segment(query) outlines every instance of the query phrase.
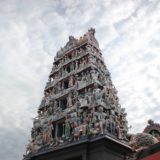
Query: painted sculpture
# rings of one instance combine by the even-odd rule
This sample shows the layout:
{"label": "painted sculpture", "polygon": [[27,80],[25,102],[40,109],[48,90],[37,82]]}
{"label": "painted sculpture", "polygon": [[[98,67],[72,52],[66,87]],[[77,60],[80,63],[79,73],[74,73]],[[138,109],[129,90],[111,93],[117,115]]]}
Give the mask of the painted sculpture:
{"label": "painted sculpture", "polygon": [[37,152],[41,152],[42,150],[51,147],[56,148],[61,145],[65,145],[89,137],[95,138],[96,136],[105,135],[111,136],[120,141],[126,141],[128,126],[124,109],[120,107],[119,101],[116,90],[112,83],[110,74],[103,60],[99,45],[95,37],[95,29],[91,28],[86,34],[79,39],[76,39],[72,36],[69,37],[69,42],[57,52],[49,78],[44,91],[44,96],[38,110],[38,115],[34,121],[31,138],[27,147],[26,156]]}

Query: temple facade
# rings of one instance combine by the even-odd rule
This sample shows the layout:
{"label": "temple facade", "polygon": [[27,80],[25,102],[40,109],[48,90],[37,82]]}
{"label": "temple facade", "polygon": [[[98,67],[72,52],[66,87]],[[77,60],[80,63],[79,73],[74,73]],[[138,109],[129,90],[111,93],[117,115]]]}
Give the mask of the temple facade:
{"label": "temple facade", "polygon": [[[124,108],[121,108],[117,94],[117,91],[111,80],[110,72],[108,70],[106,66],[98,43],[95,37],[95,29],[91,28],[81,37],[77,39],[72,36],[69,36],[69,40],[64,47],[59,50],[55,56],[52,69],[49,76],[49,79],[44,90],[44,96],[38,109],[37,117],[34,118],[33,123],[33,127],[31,131],[31,138],[26,150],[24,157],[24,159],[31,159],[35,156],[51,151],[57,150],[66,146],[73,145],[86,140],[91,140],[93,141],[98,138],[105,137],[115,142],[125,146],[127,141],[128,123],[126,119],[127,115]],[[84,160],[88,158],[80,158]]]}

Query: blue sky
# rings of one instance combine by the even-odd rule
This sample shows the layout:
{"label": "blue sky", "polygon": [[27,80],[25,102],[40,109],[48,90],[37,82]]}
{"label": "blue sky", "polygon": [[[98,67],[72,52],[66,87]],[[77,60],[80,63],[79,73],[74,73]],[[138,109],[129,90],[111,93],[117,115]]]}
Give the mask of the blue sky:
{"label": "blue sky", "polygon": [[156,122],[160,122],[160,97],[160,35],[160,0],[0,0],[0,33],[1,37],[0,42],[0,107],[1,110],[0,115],[0,157],[4,160],[17,160],[22,158],[27,142],[30,136],[30,132],[32,125],[32,119],[37,113],[37,109],[43,95],[43,90],[47,81],[52,65],[55,54],[68,40],[68,36],[72,35],[78,38],[91,27],[96,28],[96,37],[99,42],[106,64],[111,74],[113,82],[117,89],[121,104],[127,111],[129,124],[133,126],[130,132],[141,132],[146,124],[148,119],[152,119]]}

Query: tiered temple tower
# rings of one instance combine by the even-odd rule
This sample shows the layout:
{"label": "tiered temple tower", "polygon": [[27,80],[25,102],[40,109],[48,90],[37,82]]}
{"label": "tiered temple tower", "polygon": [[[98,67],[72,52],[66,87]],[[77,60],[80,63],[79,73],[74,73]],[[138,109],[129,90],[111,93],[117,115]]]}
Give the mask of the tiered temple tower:
{"label": "tiered temple tower", "polygon": [[[68,159],[84,160],[99,159],[99,155],[102,159],[109,158],[109,160],[115,159],[119,160],[124,158],[129,148],[126,144],[127,140],[128,122],[127,124],[125,109],[120,106],[116,88],[113,85],[111,80],[110,73],[105,65],[99,45],[95,37],[95,29],[91,28],[88,32],[83,35],[80,39],[76,39],[72,36],[69,36],[69,40],[63,49],[57,52],[49,78],[44,91],[44,96],[39,107],[37,116],[33,122],[33,127],[31,133],[31,139],[28,145],[24,159],[45,159],[47,160],[52,159],[63,160]],[[110,152],[104,150],[108,144]],[[103,149],[98,152],[96,149]],[[63,153],[67,149],[67,154]],[[62,153],[61,156],[57,153]]]}

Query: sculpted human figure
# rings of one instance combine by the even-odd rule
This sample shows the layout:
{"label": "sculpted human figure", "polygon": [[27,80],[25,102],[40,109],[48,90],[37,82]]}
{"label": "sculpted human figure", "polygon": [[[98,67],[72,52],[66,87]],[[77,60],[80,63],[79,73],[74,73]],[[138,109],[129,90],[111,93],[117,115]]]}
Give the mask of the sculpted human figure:
{"label": "sculpted human figure", "polygon": [[100,132],[100,126],[98,118],[94,123],[93,126],[94,127],[92,132],[93,136],[94,136]]}
{"label": "sculpted human figure", "polygon": [[75,83],[76,89],[80,88],[81,82],[81,77],[80,77],[77,75],[75,75]]}
{"label": "sculpted human figure", "polygon": [[111,113],[109,116],[109,125],[110,133],[114,135],[115,134],[115,130],[116,126],[115,124],[114,117]]}
{"label": "sculpted human figure", "polygon": [[84,43],[83,42],[83,37],[80,37],[79,41],[77,42],[80,44]]}
{"label": "sculpted human figure", "polygon": [[109,127],[110,127],[109,114],[107,114],[105,118],[105,133],[107,133],[111,130],[110,129]]}
{"label": "sculpted human figure", "polygon": [[83,60],[84,59],[80,59],[79,64],[79,68],[82,69],[84,67]]}
{"label": "sculpted human figure", "polygon": [[33,127],[31,131],[31,138],[34,139],[36,138],[36,129]]}
{"label": "sculpted human figure", "polygon": [[119,116],[115,116],[115,122],[117,133],[118,139],[122,139],[122,131],[121,127],[120,120]]}
{"label": "sculpted human figure", "polygon": [[79,106],[83,107],[87,105],[87,97],[85,97],[82,95],[79,96],[79,101],[81,105]]}
{"label": "sculpted human figure", "polygon": [[76,110],[72,110],[72,112],[70,114],[70,118],[69,118],[71,122],[77,122],[77,114]]}
{"label": "sculpted human figure", "polygon": [[48,126],[47,139],[47,143],[50,144],[51,144],[52,140],[52,134],[54,129],[53,126],[52,121],[50,121],[48,122]]}
{"label": "sculpted human figure", "polygon": [[43,141],[42,133],[39,133],[37,136],[35,142],[36,140],[37,148],[38,148],[42,147],[43,143],[42,139]]}
{"label": "sculpted human figure", "polygon": [[36,144],[36,142],[33,138],[32,142],[31,140],[27,146],[26,151],[26,155],[28,155],[30,153],[35,153],[36,152],[38,148]]}
{"label": "sculpted human figure", "polygon": [[89,62],[95,65],[96,63],[96,59],[93,55],[89,55]]}
{"label": "sculpted human figure", "polygon": [[98,117],[100,128],[101,135],[102,134],[104,134],[105,130],[105,119],[106,115],[103,111],[103,107],[99,107],[98,112]]}
{"label": "sculpted human figure", "polygon": [[44,109],[43,116],[45,119],[48,117],[48,110],[46,106]]}
{"label": "sculpted human figure", "polygon": [[36,129],[40,128],[40,126],[41,126],[39,117],[37,118],[35,118],[33,122],[33,126],[32,130],[34,131]]}
{"label": "sculpted human figure", "polygon": [[45,118],[44,123],[42,127],[43,138],[43,142],[46,144],[47,143],[48,133],[48,123],[46,119]]}
{"label": "sculpted human figure", "polygon": [[69,108],[73,106],[72,101],[72,97],[71,92],[68,96],[67,101],[67,107]]}
{"label": "sculpted human figure", "polygon": [[79,99],[79,95],[77,98],[76,104],[78,111],[80,108],[81,104]]}
{"label": "sculpted human figure", "polygon": [[71,73],[74,69],[74,63],[73,61],[70,65],[70,67]]}
{"label": "sculpted human figure", "polygon": [[87,131],[87,118],[85,118],[84,120],[83,118],[82,131],[82,135],[85,136]]}
{"label": "sculpted human figure", "polygon": [[127,135],[129,127],[128,126],[128,121],[126,119],[127,113],[123,113],[122,116],[122,122],[123,126],[122,127],[122,131],[123,139],[127,139]]}
{"label": "sculpted human figure", "polygon": [[122,133],[123,139],[127,139],[127,135],[129,127],[128,126],[128,121],[127,121],[123,123],[122,129]]}
{"label": "sculpted human figure", "polygon": [[81,112],[83,112],[79,109],[77,112],[77,124],[79,127],[82,123],[82,117]]}
{"label": "sculpted human figure", "polygon": [[87,79],[86,78],[86,74],[82,72],[82,84],[85,85],[86,85]]}
{"label": "sculpted human figure", "polygon": [[93,96],[92,89],[90,88],[88,89],[87,98],[87,102],[88,104],[92,104],[93,102]]}
{"label": "sculpted human figure", "polygon": [[90,71],[88,69],[86,72],[86,82],[87,84],[91,83]]}
{"label": "sculpted human figure", "polygon": [[53,76],[54,80],[57,81],[58,79],[58,74],[56,72]]}
{"label": "sculpted human figure", "polygon": [[70,134],[71,128],[70,124],[69,119],[66,119],[65,122],[65,138],[68,139],[69,138],[71,133]]}
{"label": "sculpted human figure", "polygon": [[71,57],[74,58],[76,55],[76,51],[75,50],[71,53]]}
{"label": "sculpted human figure", "polygon": [[65,63],[68,62],[68,58],[67,55],[65,55],[64,60]]}
{"label": "sculpted human figure", "polygon": [[75,63],[75,70],[78,70],[79,68],[78,60],[76,60]]}
{"label": "sculpted human figure", "polygon": [[80,133],[79,128],[77,122],[74,122],[74,130],[73,128],[74,141],[79,140],[80,136]]}
{"label": "sculpted human figure", "polygon": [[54,102],[54,114],[55,112],[59,106],[59,104],[57,100],[54,100],[53,104]]}
{"label": "sculpted human figure", "polygon": [[99,89],[97,84],[95,84],[95,87],[93,91],[94,99],[95,101],[100,100],[102,99],[102,95],[100,87]]}
{"label": "sculpted human figure", "polygon": [[81,56],[83,53],[83,49],[81,47],[78,52],[78,56]]}
{"label": "sculpted human figure", "polygon": [[91,71],[92,79],[96,81],[98,80],[98,78],[99,72],[95,71],[97,70],[93,70]]}
{"label": "sculpted human figure", "polygon": [[93,131],[93,124],[91,118],[91,116],[88,121],[87,128],[87,135],[91,135]]}
{"label": "sculpted human figure", "polygon": [[74,85],[74,77],[72,76],[70,76],[69,81],[69,87],[73,87]]}

